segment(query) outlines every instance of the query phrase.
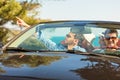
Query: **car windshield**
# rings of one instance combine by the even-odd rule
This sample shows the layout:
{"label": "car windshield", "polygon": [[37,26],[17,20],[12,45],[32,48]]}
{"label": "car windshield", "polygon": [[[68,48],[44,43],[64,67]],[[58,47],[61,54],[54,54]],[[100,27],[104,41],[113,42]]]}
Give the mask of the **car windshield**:
{"label": "car windshield", "polygon": [[[7,48],[19,48],[27,50],[42,51],[42,50],[51,51],[61,51],[74,50],[84,52],[88,52],[103,53],[107,49],[102,49],[101,46],[100,42],[100,38],[105,37],[104,32],[105,34],[105,30],[110,29],[110,27],[117,30],[118,34],[118,39],[119,37],[120,30],[116,28],[120,27],[119,26],[119,24],[115,24],[107,23],[108,24],[103,23],[81,22],[77,21],[79,22],[60,22],[46,23],[42,23],[31,28],[27,30],[21,35],[7,46]],[[119,48],[117,48],[117,51],[119,51]]]}

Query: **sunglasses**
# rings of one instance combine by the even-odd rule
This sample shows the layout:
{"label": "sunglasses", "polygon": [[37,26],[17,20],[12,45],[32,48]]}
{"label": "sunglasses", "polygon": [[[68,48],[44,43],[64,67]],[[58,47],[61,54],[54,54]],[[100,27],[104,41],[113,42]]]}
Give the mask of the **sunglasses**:
{"label": "sunglasses", "polygon": [[71,35],[67,34],[66,36],[67,38],[71,38]]}
{"label": "sunglasses", "polygon": [[108,37],[110,36],[104,38],[107,40],[111,40],[109,39],[115,40],[118,38],[116,37]]}

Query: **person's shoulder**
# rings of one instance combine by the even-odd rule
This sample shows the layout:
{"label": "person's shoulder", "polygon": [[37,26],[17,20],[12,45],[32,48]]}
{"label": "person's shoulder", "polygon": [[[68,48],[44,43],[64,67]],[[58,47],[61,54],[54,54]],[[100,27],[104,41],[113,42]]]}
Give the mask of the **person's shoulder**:
{"label": "person's shoulder", "polygon": [[96,53],[104,53],[104,49],[95,49],[91,52]]}
{"label": "person's shoulder", "polygon": [[85,52],[87,51],[83,48],[79,46],[76,46],[72,49],[74,50],[78,50],[84,52]]}

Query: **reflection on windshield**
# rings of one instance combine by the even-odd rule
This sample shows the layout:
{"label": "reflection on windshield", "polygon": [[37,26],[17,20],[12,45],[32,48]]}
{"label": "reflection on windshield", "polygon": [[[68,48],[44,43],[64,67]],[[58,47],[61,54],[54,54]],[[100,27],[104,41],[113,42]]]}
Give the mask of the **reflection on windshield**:
{"label": "reflection on windshield", "polygon": [[[31,36],[27,39],[21,44],[19,46],[20,48],[32,50],[32,49],[37,50],[45,50],[60,51],[73,50],[77,50],[83,52],[89,52],[93,50],[91,49],[94,49],[92,45],[91,45],[89,41],[91,41],[90,37],[88,40],[84,37],[86,36],[90,36],[89,34],[91,34],[91,29],[87,27],[82,26],[78,28],[74,27],[76,28],[72,27],[64,27],[50,28],[40,29],[40,28],[38,25],[36,28],[35,36],[33,35]],[[95,37],[94,36],[92,33],[93,37],[92,35],[91,38]]]}

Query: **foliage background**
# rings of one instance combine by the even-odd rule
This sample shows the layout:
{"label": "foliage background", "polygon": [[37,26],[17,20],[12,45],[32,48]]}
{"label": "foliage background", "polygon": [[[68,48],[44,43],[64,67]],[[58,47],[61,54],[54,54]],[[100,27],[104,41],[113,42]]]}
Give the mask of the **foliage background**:
{"label": "foliage background", "polygon": [[39,0],[27,0],[23,1],[9,0],[0,0],[0,42],[4,43],[3,44],[7,43],[7,41],[9,41],[13,36],[17,35],[20,31],[19,30],[13,31],[15,30],[11,30],[9,29],[4,27],[3,25],[7,23],[7,22],[11,22],[12,24],[16,24],[16,17],[18,17],[22,19],[28,24],[32,26],[33,25],[40,23],[41,22],[48,21],[50,20],[48,20],[37,18],[34,17],[39,14],[40,16],[40,12],[39,12],[35,9],[40,8],[43,6],[37,1]]}

